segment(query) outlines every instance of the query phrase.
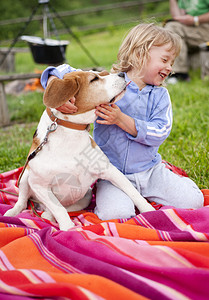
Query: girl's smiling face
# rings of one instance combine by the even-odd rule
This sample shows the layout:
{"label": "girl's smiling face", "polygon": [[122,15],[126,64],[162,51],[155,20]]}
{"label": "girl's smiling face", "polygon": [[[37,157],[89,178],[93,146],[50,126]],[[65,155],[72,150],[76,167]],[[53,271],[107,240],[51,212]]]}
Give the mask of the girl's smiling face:
{"label": "girl's smiling face", "polygon": [[176,56],[175,55],[175,51],[171,50],[170,51],[171,45],[170,44],[166,44],[162,46],[152,46],[149,51],[149,56],[148,61],[146,65],[140,72],[140,76],[143,83],[146,84],[158,86],[162,84],[163,82],[168,76],[172,71],[172,66],[174,62]]}

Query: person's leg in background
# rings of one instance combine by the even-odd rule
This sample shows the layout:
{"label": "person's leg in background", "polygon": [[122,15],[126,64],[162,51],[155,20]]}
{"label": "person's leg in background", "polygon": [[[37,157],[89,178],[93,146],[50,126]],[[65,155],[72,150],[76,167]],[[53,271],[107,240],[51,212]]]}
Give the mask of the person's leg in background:
{"label": "person's leg in background", "polygon": [[181,36],[182,40],[182,47],[181,51],[179,55],[176,59],[174,64],[173,67],[174,74],[166,81],[169,83],[176,83],[178,79],[179,80],[185,81],[189,81],[189,66],[190,68],[189,61],[189,50],[190,48],[199,47],[199,45],[205,42],[209,41],[209,24],[205,23],[206,24],[201,24],[197,27],[193,26],[187,26],[176,21],[169,21],[171,22],[166,23],[165,27],[171,31],[176,33]]}

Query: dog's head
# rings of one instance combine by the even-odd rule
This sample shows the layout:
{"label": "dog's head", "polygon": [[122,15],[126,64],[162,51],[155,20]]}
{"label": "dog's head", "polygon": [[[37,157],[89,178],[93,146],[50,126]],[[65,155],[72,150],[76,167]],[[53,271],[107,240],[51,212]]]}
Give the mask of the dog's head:
{"label": "dog's head", "polygon": [[88,71],[90,72],[82,71],[77,71],[66,74],[63,79],[54,78],[48,85],[45,91],[43,101],[46,107],[55,108],[59,107],[68,101],[74,96],[76,99],[75,104],[78,109],[77,113],[85,112],[93,109],[97,106],[101,104],[110,103],[115,101],[122,96],[125,90],[126,86],[125,79],[123,73],[115,74],[110,74],[105,71],[99,73]]}

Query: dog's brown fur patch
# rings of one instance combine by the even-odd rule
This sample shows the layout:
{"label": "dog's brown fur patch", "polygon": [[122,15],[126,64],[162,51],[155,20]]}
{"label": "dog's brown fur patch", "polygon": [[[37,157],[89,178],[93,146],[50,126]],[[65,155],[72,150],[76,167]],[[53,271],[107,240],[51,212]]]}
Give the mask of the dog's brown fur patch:
{"label": "dog's brown fur patch", "polygon": [[95,148],[97,145],[95,141],[94,141],[92,137],[90,137],[91,143],[92,148]]}
{"label": "dog's brown fur patch", "polygon": [[[99,104],[104,103],[103,98],[106,100],[106,96],[103,90],[101,92],[101,86],[97,84],[96,79],[94,83],[95,78],[99,81],[105,80],[101,77],[109,74],[106,70],[98,74],[91,72],[75,71],[77,72],[66,73],[63,79],[55,78],[50,82],[45,91],[43,101],[46,106],[52,108],[56,108],[62,105],[68,101],[74,96],[76,99],[75,104],[78,109],[75,114],[79,114],[93,109]],[[98,103],[99,100],[102,103]]]}
{"label": "dog's brown fur patch", "polygon": [[43,101],[45,105],[46,106],[52,108],[56,108],[62,105],[74,96],[78,90],[79,89],[78,76],[70,76],[70,79],[60,79],[56,78],[51,81],[47,87],[44,93]]}
{"label": "dog's brown fur patch", "polygon": [[28,156],[40,145],[40,141],[37,137],[36,135],[33,139],[33,141],[31,147],[29,151]]}

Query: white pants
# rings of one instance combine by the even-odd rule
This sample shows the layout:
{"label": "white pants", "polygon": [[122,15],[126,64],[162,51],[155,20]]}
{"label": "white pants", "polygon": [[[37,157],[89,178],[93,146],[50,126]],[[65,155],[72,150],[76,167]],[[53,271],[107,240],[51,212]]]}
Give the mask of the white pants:
{"label": "white pants", "polygon": [[[126,176],[141,194],[145,198],[151,202],[153,201],[159,204],[173,206],[177,208],[199,208],[203,206],[204,200],[202,193],[194,182],[187,177],[183,177],[176,174],[169,170],[164,163],[159,163],[151,169],[138,173],[126,175]],[[109,181],[100,180],[97,182],[96,203],[95,214],[102,220],[116,219],[121,218],[130,218],[135,216],[135,208],[133,203],[129,197],[122,191],[110,183]]]}

